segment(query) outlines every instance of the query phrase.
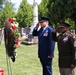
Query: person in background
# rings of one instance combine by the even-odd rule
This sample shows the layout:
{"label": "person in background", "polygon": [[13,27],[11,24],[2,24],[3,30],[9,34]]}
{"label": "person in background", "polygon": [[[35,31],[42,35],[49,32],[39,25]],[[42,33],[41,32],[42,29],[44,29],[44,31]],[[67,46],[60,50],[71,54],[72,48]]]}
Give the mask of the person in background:
{"label": "person in background", "polygon": [[[48,17],[42,16],[44,17],[41,17],[40,21],[36,26],[33,31],[33,36],[38,36],[38,56],[42,65],[43,71],[43,75],[52,75],[52,60],[54,56],[54,49],[55,43],[52,39],[52,32],[54,32],[54,29],[53,28],[49,26],[49,22],[50,18]],[[40,24],[41,28],[38,30]]]}
{"label": "person in background", "polygon": [[[59,67],[60,75],[74,75],[75,61],[75,53],[74,40],[73,36],[69,30],[70,26],[68,23],[62,22],[59,27],[55,29],[55,32],[54,30],[52,37],[53,35],[52,39],[57,42],[59,55],[59,61],[58,59],[59,65]],[[61,33],[57,36],[57,32]]]}

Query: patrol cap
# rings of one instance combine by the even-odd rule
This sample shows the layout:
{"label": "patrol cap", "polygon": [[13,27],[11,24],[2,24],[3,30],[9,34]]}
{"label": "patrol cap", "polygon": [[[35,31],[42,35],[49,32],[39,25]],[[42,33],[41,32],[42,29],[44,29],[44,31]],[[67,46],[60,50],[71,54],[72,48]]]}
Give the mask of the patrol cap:
{"label": "patrol cap", "polygon": [[49,21],[51,19],[48,17],[43,16],[41,17],[39,22]]}
{"label": "patrol cap", "polygon": [[67,23],[63,22],[62,22],[59,27],[63,28],[64,27],[70,27],[71,25]]}

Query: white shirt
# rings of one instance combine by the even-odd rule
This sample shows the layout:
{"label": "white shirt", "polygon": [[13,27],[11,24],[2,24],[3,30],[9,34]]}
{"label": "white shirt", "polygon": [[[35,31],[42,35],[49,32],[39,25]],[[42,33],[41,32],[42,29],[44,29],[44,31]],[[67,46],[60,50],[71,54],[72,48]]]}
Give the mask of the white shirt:
{"label": "white shirt", "polygon": [[47,24],[47,26],[43,28],[43,32],[48,26]]}

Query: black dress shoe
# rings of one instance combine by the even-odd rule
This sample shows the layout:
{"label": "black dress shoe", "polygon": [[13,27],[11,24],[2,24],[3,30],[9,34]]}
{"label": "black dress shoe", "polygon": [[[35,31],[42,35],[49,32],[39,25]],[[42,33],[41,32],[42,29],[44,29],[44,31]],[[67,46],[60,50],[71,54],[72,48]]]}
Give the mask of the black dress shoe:
{"label": "black dress shoe", "polygon": [[13,63],[14,61],[15,63],[16,56],[16,52],[13,53],[15,54],[11,57]]}

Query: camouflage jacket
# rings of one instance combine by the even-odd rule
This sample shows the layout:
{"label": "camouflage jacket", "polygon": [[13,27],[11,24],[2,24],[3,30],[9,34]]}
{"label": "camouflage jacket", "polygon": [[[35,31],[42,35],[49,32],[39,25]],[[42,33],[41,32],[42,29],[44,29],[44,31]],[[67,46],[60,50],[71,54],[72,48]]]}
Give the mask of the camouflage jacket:
{"label": "camouflage jacket", "polygon": [[56,36],[56,33],[53,33],[53,40],[57,42],[58,46],[59,58],[59,67],[64,68],[70,68],[72,63],[73,64],[75,65],[75,50],[74,41],[75,41],[73,37],[73,36],[70,31],[66,31],[66,32],[59,34],[59,36]]}

